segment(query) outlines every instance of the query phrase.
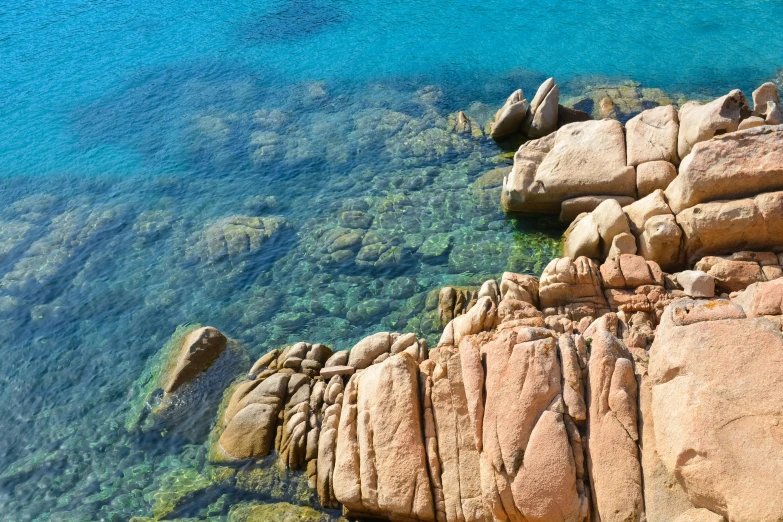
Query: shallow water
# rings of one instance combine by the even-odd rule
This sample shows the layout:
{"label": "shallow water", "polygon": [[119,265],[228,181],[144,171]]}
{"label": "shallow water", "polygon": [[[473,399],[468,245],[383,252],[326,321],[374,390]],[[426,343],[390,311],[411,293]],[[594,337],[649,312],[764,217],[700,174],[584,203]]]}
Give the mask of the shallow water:
{"label": "shallow water", "polygon": [[[242,343],[252,358],[283,344],[304,340],[348,348],[364,335],[380,330],[411,330],[437,340],[428,297],[443,284],[469,285],[511,269],[536,275],[558,251],[559,224],[543,218],[504,217],[498,206],[498,190],[478,179],[487,171],[510,162],[491,140],[449,131],[449,115],[463,109],[481,125],[511,91],[522,86],[529,99],[540,81],[553,74],[561,83],[564,100],[599,85],[629,79],[666,90],[673,98],[714,96],[738,86],[747,92],[775,76],[783,61],[783,40],[771,36],[783,13],[780,2],[748,1],[739,12],[733,2],[703,1],[692,4],[625,2],[498,2],[480,5],[464,1],[403,3],[310,1],[159,2],[39,0],[0,6],[0,115],[0,198],[0,376],[4,399],[0,405],[0,517],[4,520],[122,520],[151,514],[158,490],[202,470],[206,456],[203,440],[130,434],[124,428],[132,382],[180,324],[210,323]],[[178,511],[178,516],[225,517],[229,492],[217,490]],[[260,248],[259,217],[280,227]]]}

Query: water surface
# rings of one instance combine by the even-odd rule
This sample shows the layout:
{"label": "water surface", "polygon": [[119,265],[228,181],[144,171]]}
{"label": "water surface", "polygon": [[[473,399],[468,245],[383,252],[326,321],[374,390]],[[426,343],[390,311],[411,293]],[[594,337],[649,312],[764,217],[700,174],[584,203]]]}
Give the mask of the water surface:
{"label": "water surface", "polygon": [[[159,489],[205,466],[204,440],[129,434],[123,426],[132,382],[180,324],[212,324],[243,344],[251,357],[300,339],[346,348],[375,330],[411,330],[436,341],[439,327],[431,318],[432,291],[445,284],[470,285],[509,270],[537,274],[558,251],[559,224],[540,218],[506,218],[499,209],[497,185],[480,176],[510,160],[487,138],[453,132],[453,111],[466,110],[480,127],[512,90],[522,87],[529,99],[546,76],[556,76],[565,98],[577,99],[596,86],[633,80],[632,92],[658,87],[673,98],[715,96],[738,86],[746,92],[775,77],[783,59],[783,39],[772,36],[782,20],[783,4],[774,1],[677,3],[673,2],[445,2],[311,1],[36,0],[0,6],[0,136],[0,377],[4,399],[0,405],[0,516],[4,520],[121,520],[150,515]],[[230,223],[282,218],[282,229],[260,249],[210,250],[210,240]],[[228,492],[216,491],[179,515],[222,520],[228,511]]]}

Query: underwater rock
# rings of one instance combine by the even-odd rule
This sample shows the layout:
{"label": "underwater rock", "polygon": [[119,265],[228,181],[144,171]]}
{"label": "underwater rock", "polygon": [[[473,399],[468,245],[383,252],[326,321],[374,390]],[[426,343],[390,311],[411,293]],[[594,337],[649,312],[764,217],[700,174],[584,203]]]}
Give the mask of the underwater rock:
{"label": "underwater rock", "polygon": [[452,244],[452,236],[447,233],[439,233],[427,237],[417,251],[424,259],[438,258],[447,254]]}
{"label": "underwater rock", "polygon": [[228,522],[332,522],[334,519],[327,514],[304,506],[297,506],[287,503],[283,503],[265,504],[255,504],[235,506],[231,510],[228,516]]}
{"label": "underwater rock", "polygon": [[195,243],[187,256],[197,258],[205,265],[215,265],[226,263],[235,269],[242,269],[246,264],[256,263],[261,259],[271,257],[272,253],[266,250],[273,250],[274,243],[290,226],[286,219],[281,217],[269,217],[231,216],[220,220],[210,225],[195,237]]}
{"label": "underwater rock", "polygon": [[53,218],[45,235],[34,241],[14,265],[0,280],[0,290],[14,295],[26,295],[39,299],[47,295],[49,284],[65,271],[70,270],[75,273],[71,264],[74,259],[84,261],[84,256],[78,255],[93,246],[106,236],[117,232],[123,226],[128,209],[124,206],[94,205],[78,205]]}

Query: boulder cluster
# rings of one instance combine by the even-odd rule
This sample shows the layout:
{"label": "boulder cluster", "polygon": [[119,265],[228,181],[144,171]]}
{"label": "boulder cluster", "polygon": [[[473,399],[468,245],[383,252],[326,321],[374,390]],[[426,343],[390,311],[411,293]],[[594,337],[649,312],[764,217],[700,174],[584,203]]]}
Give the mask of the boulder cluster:
{"label": "boulder cluster", "polygon": [[[498,112],[492,133],[522,132],[537,139],[522,144],[503,183],[502,202],[508,211],[557,212],[572,222],[564,237],[564,256],[551,261],[539,277],[508,272],[477,287],[441,288],[437,313],[444,330],[434,349],[414,333],[375,332],[344,352],[304,341],[266,354],[227,389],[210,442],[210,462],[216,466],[256,465],[274,457],[281,469],[304,471],[323,508],[340,508],[348,519],[456,522],[642,522],[770,522],[783,520],[783,425],[783,273],[783,183],[783,134],[778,93],[766,84],[753,93],[753,111],[739,90],[706,104],[689,102],[676,111],[670,105],[643,111],[624,125],[611,119],[558,124],[558,88],[551,79],[543,84],[530,106],[518,90]],[[182,379],[192,377],[220,355],[202,356],[197,338],[221,339],[209,328],[189,334],[176,366]]]}
{"label": "boulder cluster", "polygon": [[[783,278],[765,280],[764,267],[781,268],[771,252],[741,252],[731,256],[704,258],[714,276],[697,269],[666,275],[655,262],[630,253],[608,258],[601,266],[588,257],[554,259],[539,278],[506,272],[500,281],[488,280],[477,290],[443,288],[440,314],[452,316],[434,350],[413,334],[375,333],[347,351],[333,352],[323,345],[300,343],[264,355],[251,368],[246,378],[232,387],[212,439],[211,461],[218,466],[260,460],[274,452],[280,468],[305,470],[323,508],[341,507],[347,518],[425,521],[551,520],[666,521],[716,520],[773,521],[783,516],[778,493],[783,486],[783,452],[779,422],[783,417],[782,376],[771,363],[783,357]],[[723,278],[739,264],[758,277]],[[453,297],[463,294],[470,298],[455,310]],[[715,290],[744,287],[714,298]]]}
{"label": "boulder cluster", "polygon": [[507,211],[560,213],[561,220],[571,223],[564,239],[565,255],[573,259],[582,256],[604,260],[611,255],[637,253],[670,271],[695,262],[706,255],[751,249],[762,250],[773,249],[783,242],[783,132],[779,94],[775,85],[768,82],[753,92],[753,111],[743,93],[737,89],[709,103],[687,102],[677,111],[671,106],[661,106],[643,111],[623,125],[612,119],[569,123],[541,138],[523,144],[515,154],[513,170],[503,180],[502,203]]}

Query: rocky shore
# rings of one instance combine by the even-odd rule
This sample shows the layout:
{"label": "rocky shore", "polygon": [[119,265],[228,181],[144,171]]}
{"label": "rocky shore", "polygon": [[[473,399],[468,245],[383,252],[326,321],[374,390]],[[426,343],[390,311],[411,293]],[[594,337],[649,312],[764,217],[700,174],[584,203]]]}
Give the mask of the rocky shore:
{"label": "rocky shore", "polygon": [[[174,429],[187,422],[195,396],[215,419],[207,439],[210,454],[204,472],[187,477],[186,486],[162,491],[153,507],[154,519],[172,519],[186,500],[228,487],[261,495],[267,502],[233,509],[230,520],[328,520],[333,518],[452,522],[527,521],[769,522],[783,520],[783,372],[783,237],[783,111],[775,84],[764,84],[748,99],[737,89],[711,102],[652,106],[621,123],[616,117],[624,110],[606,95],[596,103],[601,116],[560,104],[558,87],[552,78],[544,82],[529,104],[520,89],[511,95],[485,131],[500,142],[521,141],[511,169],[503,171],[501,202],[507,212],[552,213],[570,224],[563,237],[563,256],[549,262],[539,277],[509,272],[475,287],[440,288],[435,311],[443,333],[434,347],[419,333],[378,332],[341,351],[310,340],[268,352],[251,365],[240,345],[212,327],[191,326],[178,330],[137,384],[144,397],[125,423],[128,430]],[[284,226],[276,221],[247,222],[231,219],[196,242],[198,256],[232,255],[231,230],[240,226],[251,247]],[[377,263],[394,254],[392,246],[366,258],[348,229],[325,240],[331,253]],[[453,117],[454,132],[484,132],[481,125],[461,112]],[[358,209],[342,214],[351,229],[369,229],[368,218]],[[247,373],[228,375],[243,363]],[[285,500],[307,507],[273,503]],[[441,253],[436,240],[428,249]]]}

